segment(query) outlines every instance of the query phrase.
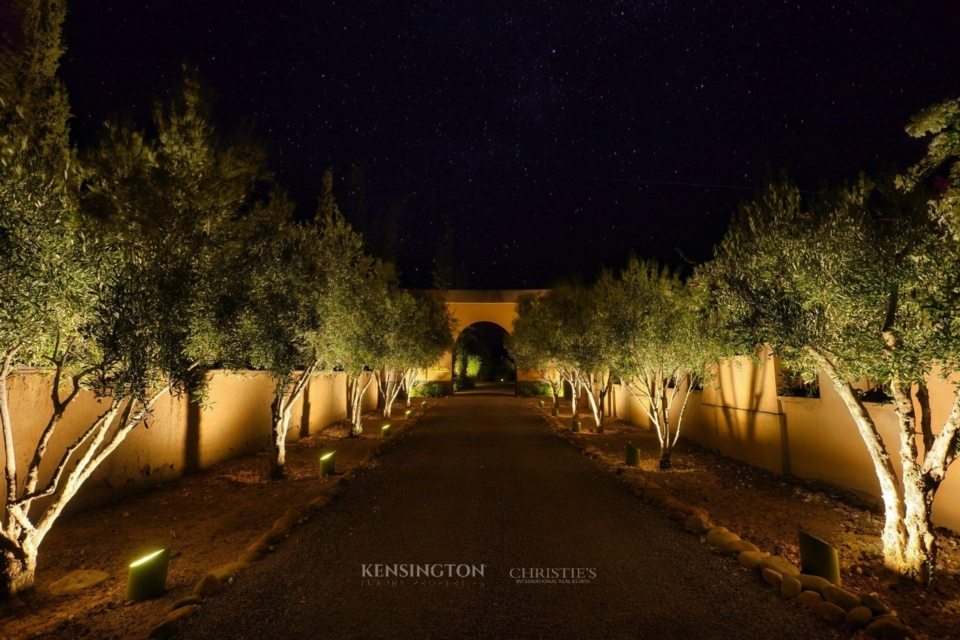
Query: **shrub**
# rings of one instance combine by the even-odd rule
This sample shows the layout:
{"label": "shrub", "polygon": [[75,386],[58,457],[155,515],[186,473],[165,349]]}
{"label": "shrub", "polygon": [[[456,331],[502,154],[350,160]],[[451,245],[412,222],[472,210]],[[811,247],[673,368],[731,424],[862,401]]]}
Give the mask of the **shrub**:
{"label": "shrub", "polygon": [[547,383],[541,382],[519,382],[519,397],[551,397],[550,387]]}
{"label": "shrub", "polygon": [[433,398],[438,397],[442,397],[447,395],[445,385],[439,382],[427,382],[418,385],[411,390],[411,397],[429,397]]}

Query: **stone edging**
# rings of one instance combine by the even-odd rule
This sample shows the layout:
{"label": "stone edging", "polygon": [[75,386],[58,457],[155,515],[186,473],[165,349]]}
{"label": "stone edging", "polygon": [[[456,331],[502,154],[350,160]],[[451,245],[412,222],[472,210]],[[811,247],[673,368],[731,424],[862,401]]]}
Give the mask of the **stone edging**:
{"label": "stone edging", "polygon": [[742,566],[756,572],[766,583],[832,625],[843,626],[852,631],[863,629],[867,637],[882,640],[902,640],[916,637],[883,602],[873,595],[858,595],[833,584],[821,577],[801,574],[799,568],[785,558],[762,551],[726,528],[712,525],[707,510],[686,505],[674,498],[638,470],[616,461],[605,455],[595,447],[578,442],[569,428],[543,408],[534,407],[535,411],[564,439],[616,476],[647,503],[664,511],[668,519],[679,523],[685,530],[698,536],[721,555],[736,556]]}
{"label": "stone edging", "polygon": [[261,559],[289,536],[292,529],[308,520],[322,508],[333,501],[352,480],[357,471],[367,466],[373,459],[394,447],[398,436],[416,424],[426,412],[426,408],[415,409],[411,418],[399,423],[390,438],[373,449],[356,465],[343,473],[334,484],[323,490],[322,494],[301,507],[293,507],[286,510],[283,515],[274,522],[271,529],[261,536],[238,555],[235,561],[222,565],[207,572],[194,588],[191,595],[183,597],[174,603],[170,611],[149,633],[148,638],[161,640],[173,637],[179,632],[181,623],[194,615],[206,599],[221,591],[224,585],[233,583],[237,573],[249,568],[251,564]]}

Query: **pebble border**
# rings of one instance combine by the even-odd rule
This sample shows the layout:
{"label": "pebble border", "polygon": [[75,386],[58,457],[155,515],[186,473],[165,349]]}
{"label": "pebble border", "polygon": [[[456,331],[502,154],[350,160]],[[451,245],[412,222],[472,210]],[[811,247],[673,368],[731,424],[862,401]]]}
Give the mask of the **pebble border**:
{"label": "pebble border", "polygon": [[785,558],[761,551],[757,546],[725,528],[712,525],[707,510],[689,506],[674,498],[635,468],[606,456],[595,447],[577,440],[572,430],[559,418],[551,416],[549,407],[533,408],[553,429],[557,435],[567,441],[631,488],[644,502],[665,512],[667,519],[677,522],[684,530],[698,536],[719,554],[736,557],[740,565],[755,572],[768,584],[829,624],[844,627],[853,632],[862,630],[867,637],[879,640],[904,640],[916,636],[880,599],[873,595],[859,595],[833,584],[821,577],[801,574],[800,569]]}
{"label": "pebble border", "polygon": [[221,591],[224,586],[233,583],[238,573],[246,569],[272,551],[290,535],[292,529],[306,522],[321,509],[332,502],[352,481],[357,472],[365,467],[374,459],[396,446],[398,436],[416,424],[430,405],[422,405],[414,410],[412,417],[392,424],[397,425],[390,437],[373,449],[355,466],[347,470],[330,486],[324,489],[320,495],[301,507],[288,508],[281,517],[277,519],[269,530],[252,543],[231,562],[217,567],[207,572],[196,585],[191,594],[180,599],[173,604],[169,612],[149,633],[147,638],[153,640],[165,640],[176,636],[183,621],[192,617],[206,600]]}

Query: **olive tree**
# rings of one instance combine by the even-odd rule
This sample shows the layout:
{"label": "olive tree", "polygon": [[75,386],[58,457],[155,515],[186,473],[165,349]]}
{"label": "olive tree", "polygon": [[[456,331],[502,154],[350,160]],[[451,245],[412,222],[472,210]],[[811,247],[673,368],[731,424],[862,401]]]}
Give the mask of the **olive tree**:
{"label": "olive tree", "polygon": [[[905,130],[913,137],[932,135],[927,155],[896,180],[901,189],[927,201],[926,225],[909,257],[910,276],[892,298],[889,319],[884,328],[884,342],[891,355],[890,387],[897,409],[901,434],[900,458],[902,466],[906,536],[904,559],[908,571],[924,582],[932,579],[937,560],[937,538],[931,519],[932,504],[949,468],[960,454],[960,384],[957,379],[960,368],[960,98],[933,105],[913,117]],[[935,433],[926,383],[935,367],[939,367],[940,376],[954,386],[951,410]],[[923,449],[922,459],[915,436],[919,427]],[[946,177],[937,174],[941,168],[946,169]]]}
{"label": "olive tree", "polygon": [[[41,483],[41,469],[51,440],[63,416],[93,372],[96,350],[85,331],[104,283],[104,266],[109,260],[109,248],[91,237],[79,220],[76,193],[78,174],[74,152],[69,143],[67,94],[56,74],[62,50],[60,30],[65,11],[63,4],[36,0],[16,2],[7,15],[15,19],[0,47],[0,416],[5,462],[5,500],[0,542],[4,592],[13,594],[33,586],[38,548],[56,515],[49,512],[37,515],[34,502],[51,494]],[[31,455],[23,476],[17,462],[18,417],[11,412],[8,383],[11,377],[32,366],[50,375],[51,411]],[[79,483],[84,469],[79,467],[68,476],[74,485]]]}
{"label": "olive tree", "polygon": [[324,370],[338,369],[346,373],[347,381],[347,412],[351,425],[350,435],[356,438],[362,431],[362,400],[367,390],[374,380],[373,370],[383,350],[383,332],[378,330],[380,304],[386,295],[392,280],[392,270],[363,251],[363,239],[344,218],[333,196],[333,176],[331,170],[327,170],[323,178],[322,193],[317,217],[321,226],[321,242],[324,248],[323,266],[327,274],[325,280],[327,284],[319,313],[320,323],[312,339]]}
{"label": "olive tree", "polygon": [[[720,351],[708,333],[698,290],[691,284],[683,281],[678,273],[651,261],[643,262],[632,258],[616,280],[609,274],[600,279],[606,291],[604,306],[617,345],[616,368],[623,386],[638,402],[650,420],[660,443],[660,468],[664,470],[671,468],[670,455],[680,435],[687,405],[692,391],[700,385],[720,357]],[[681,403],[675,424],[671,425],[671,415],[677,402]]]}
{"label": "olive tree", "polygon": [[549,313],[549,306],[544,304],[542,296],[534,294],[522,294],[516,301],[516,317],[512,332],[507,338],[508,351],[517,364],[517,369],[535,369],[538,373],[541,381],[550,387],[553,408],[558,408],[563,382],[555,366],[553,355],[553,347],[556,342],[554,333],[561,330]]}
{"label": "olive tree", "polygon": [[[739,213],[716,252],[715,260],[699,273],[710,287],[717,327],[741,339],[743,351],[768,342],[788,367],[811,379],[823,370],[844,402],[872,459],[884,502],[885,522],[882,537],[885,566],[924,582],[931,580],[936,560],[936,537],[929,517],[939,480],[955,457],[960,406],[959,400],[936,438],[930,428],[925,382],[934,364],[955,361],[958,306],[954,295],[957,273],[944,248],[945,234],[925,211],[920,194],[900,195],[888,185],[875,186],[862,178],[857,184],[803,202],[797,188],[787,182],[775,183]],[[898,478],[887,448],[855,385],[866,377],[891,389],[901,426],[899,452],[904,474]],[[921,464],[916,441],[916,423],[911,388],[917,386],[917,399],[927,417],[920,420],[928,452]]]}
{"label": "olive tree", "polygon": [[313,339],[318,329],[326,286],[323,259],[326,255],[319,230],[313,225],[298,225],[292,221],[293,205],[281,194],[273,194],[268,200],[258,203],[237,223],[217,274],[221,281],[215,288],[209,316],[211,320],[211,341],[219,341],[220,359],[228,368],[265,370],[274,382],[273,399],[271,403],[270,474],[273,479],[283,479],[285,466],[285,444],[290,427],[292,408],[302,397],[312,376],[321,367],[320,354]]}
{"label": "olive tree", "polygon": [[522,360],[541,370],[541,377],[555,388],[547,375],[551,367],[571,389],[571,409],[574,419],[579,416],[578,400],[581,394],[586,394],[597,429],[602,432],[604,415],[603,405],[612,387],[613,377],[613,358],[615,349],[609,324],[605,321],[597,289],[578,285],[557,286],[539,298],[521,297],[518,303],[518,317],[515,323],[511,347]]}
{"label": "olive tree", "polygon": [[387,294],[382,308],[381,325],[386,334],[385,351],[382,357],[382,366],[375,371],[380,393],[383,399],[382,418],[390,419],[393,403],[401,390],[405,393],[408,407],[412,389],[416,386],[419,373],[439,361],[443,354],[451,348],[453,343],[452,331],[453,321],[443,300],[422,294],[392,288]]}

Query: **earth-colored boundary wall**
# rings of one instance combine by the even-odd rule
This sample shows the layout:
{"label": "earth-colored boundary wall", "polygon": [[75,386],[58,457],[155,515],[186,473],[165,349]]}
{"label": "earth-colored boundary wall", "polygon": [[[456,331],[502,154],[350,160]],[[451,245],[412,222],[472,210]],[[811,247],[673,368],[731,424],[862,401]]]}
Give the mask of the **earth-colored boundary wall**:
{"label": "earth-colored boundary wall", "polygon": [[[185,396],[167,396],[158,401],[147,423],[136,427],[93,474],[70,504],[67,510],[74,511],[94,507],[236,457],[264,450],[269,445],[273,383],[267,373],[214,371],[210,373],[207,403],[202,407]],[[37,441],[51,413],[50,376],[33,372],[10,377],[11,418],[14,426],[14,442],[21,482],[34,453]],[[294,406],[288,440],[298,440],[346,417],[346,379],[344,373],[322,373],[313,375],[301,400]],[[51,441],[41,469],[41,483],[49,480],[63,453],[106,407],[108,400],[97,400],[91,393],[82,392],[68,408]],[[376,408],[377,385],[370,384],[363,401],[364,411]],[[0,460],[6,460],[0,450]]]}
{"label": "earth-colored boundary wall", "polygon": [[[879,482],[865,445],[846,407],[827,377],[820,374],[820,398],[785,397],[776,395],[780,361],[765,353],[758,364],[748,359],[740,359],[723,364],[714,383],[691,394],[683,420],[681,437],[724,455],[779,474],[791,474],[801,478],[821,480],[864,494],[880,498]],[[934,502],[933,519],[936,525],[960,531],[960,463],[949,470]],[[899,426],[892,404],[866,403],[867,410],[875,422],[898,473],[902,470],[899,459]],[[936,434],[950,411],[954,386],[940,379],[935,371],[929,382],[933,429]],[[615,387],[616,416],[648,429],[651,425],[640,403],[624,386]],[[682,395],[674,405],[670,416],[675,426]],[[918,435],[918,449],[923,452],[922,440]]]}

